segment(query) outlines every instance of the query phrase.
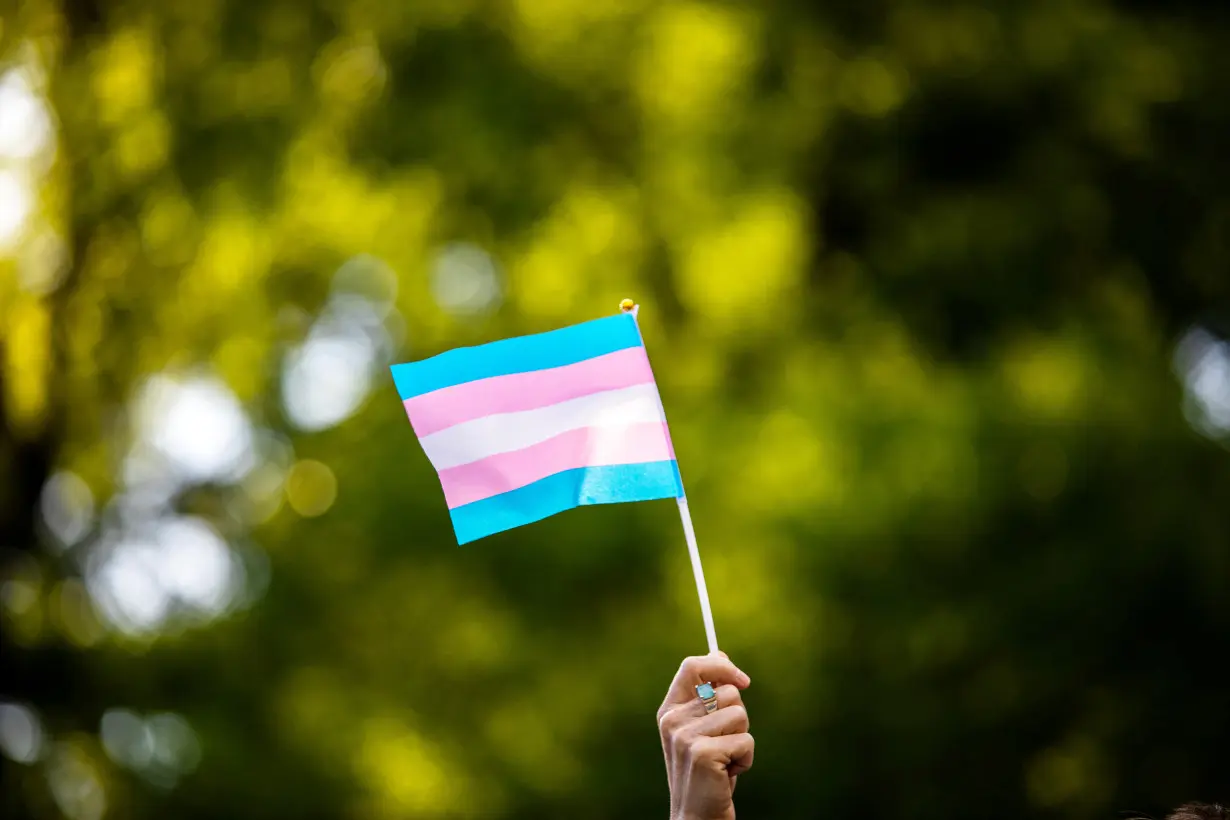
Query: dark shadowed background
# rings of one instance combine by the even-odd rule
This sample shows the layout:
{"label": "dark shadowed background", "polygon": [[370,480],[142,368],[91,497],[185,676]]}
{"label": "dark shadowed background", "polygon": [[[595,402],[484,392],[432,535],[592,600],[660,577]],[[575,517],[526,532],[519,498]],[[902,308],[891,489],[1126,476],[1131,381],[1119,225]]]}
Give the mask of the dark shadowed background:
{"label": "dark shadowed background", "polygon": [[670,501],[579,510],[458,548],[438,483],[408,424],[386,365],[615,313],[620,298],[635,297],[687,485],[723,648],[747,671],[757,763],[736,794],[741,817],[960,820],[1157,816],[1184,799],[1230,799],[1226,649],[1230,630],[1230,5],[1222,0],[834,0],[830,3],[609,0],[0,0],[0,812],[6,818],[664,818],[669,804],[653,714],[681,658],[706,649],[682,533]]}

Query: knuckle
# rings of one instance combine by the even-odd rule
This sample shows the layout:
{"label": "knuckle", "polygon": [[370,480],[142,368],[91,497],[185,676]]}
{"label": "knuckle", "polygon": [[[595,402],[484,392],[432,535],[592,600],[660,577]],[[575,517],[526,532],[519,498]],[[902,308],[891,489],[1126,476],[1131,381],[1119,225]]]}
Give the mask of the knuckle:
{"label": "knuckle", "polygon": [[713,745],[713,739],[706,736],[698,736],[689,746],[689,759],[693,762],[704,759],[709,756]]}
{"label": "knuckle", "polygon": [[725,684],[718,688],[719,701],[726,706],[742,705],[742,698],[740,690],[732,684]]}

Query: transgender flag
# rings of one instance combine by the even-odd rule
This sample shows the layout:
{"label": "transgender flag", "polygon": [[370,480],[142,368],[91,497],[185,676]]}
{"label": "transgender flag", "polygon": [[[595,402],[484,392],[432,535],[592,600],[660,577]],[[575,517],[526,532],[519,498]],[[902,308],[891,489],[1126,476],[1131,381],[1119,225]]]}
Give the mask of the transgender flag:
{"label": "transgender flag", "polygon": [[476,347],[455,349],[419,362],[392,365],[393,377],[416,435],[438,473],[458,540],[462,544],[578,506],[683,497],[683,489],[660,398],[634,315],[626,313],[540,334],[508,339]]}

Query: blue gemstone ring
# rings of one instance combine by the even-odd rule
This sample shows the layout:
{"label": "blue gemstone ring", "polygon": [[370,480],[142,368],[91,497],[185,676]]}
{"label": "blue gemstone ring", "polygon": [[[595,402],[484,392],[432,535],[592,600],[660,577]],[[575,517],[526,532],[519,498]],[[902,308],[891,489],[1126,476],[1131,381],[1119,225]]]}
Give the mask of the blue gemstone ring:
{"label": "blue gemstone ring", "polygon": [[705,682],[695,687],[698,696],[704,704],[707,715],[717,710],[718,706],[716,693],[711,682]]}

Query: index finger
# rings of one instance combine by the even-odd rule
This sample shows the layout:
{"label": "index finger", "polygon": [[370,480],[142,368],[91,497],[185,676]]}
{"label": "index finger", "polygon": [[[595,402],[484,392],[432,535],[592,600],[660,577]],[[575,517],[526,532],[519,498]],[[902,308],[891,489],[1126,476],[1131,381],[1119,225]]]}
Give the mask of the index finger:
{"label": "index finger", "polygon": [[665,700],[665,704],[681,704],[697,697],[695,686],[709,681],[715,685],[731,684],[741,689],[750,685],[750,678],[723,655],[706,655],[685,658],[673,680]]}

